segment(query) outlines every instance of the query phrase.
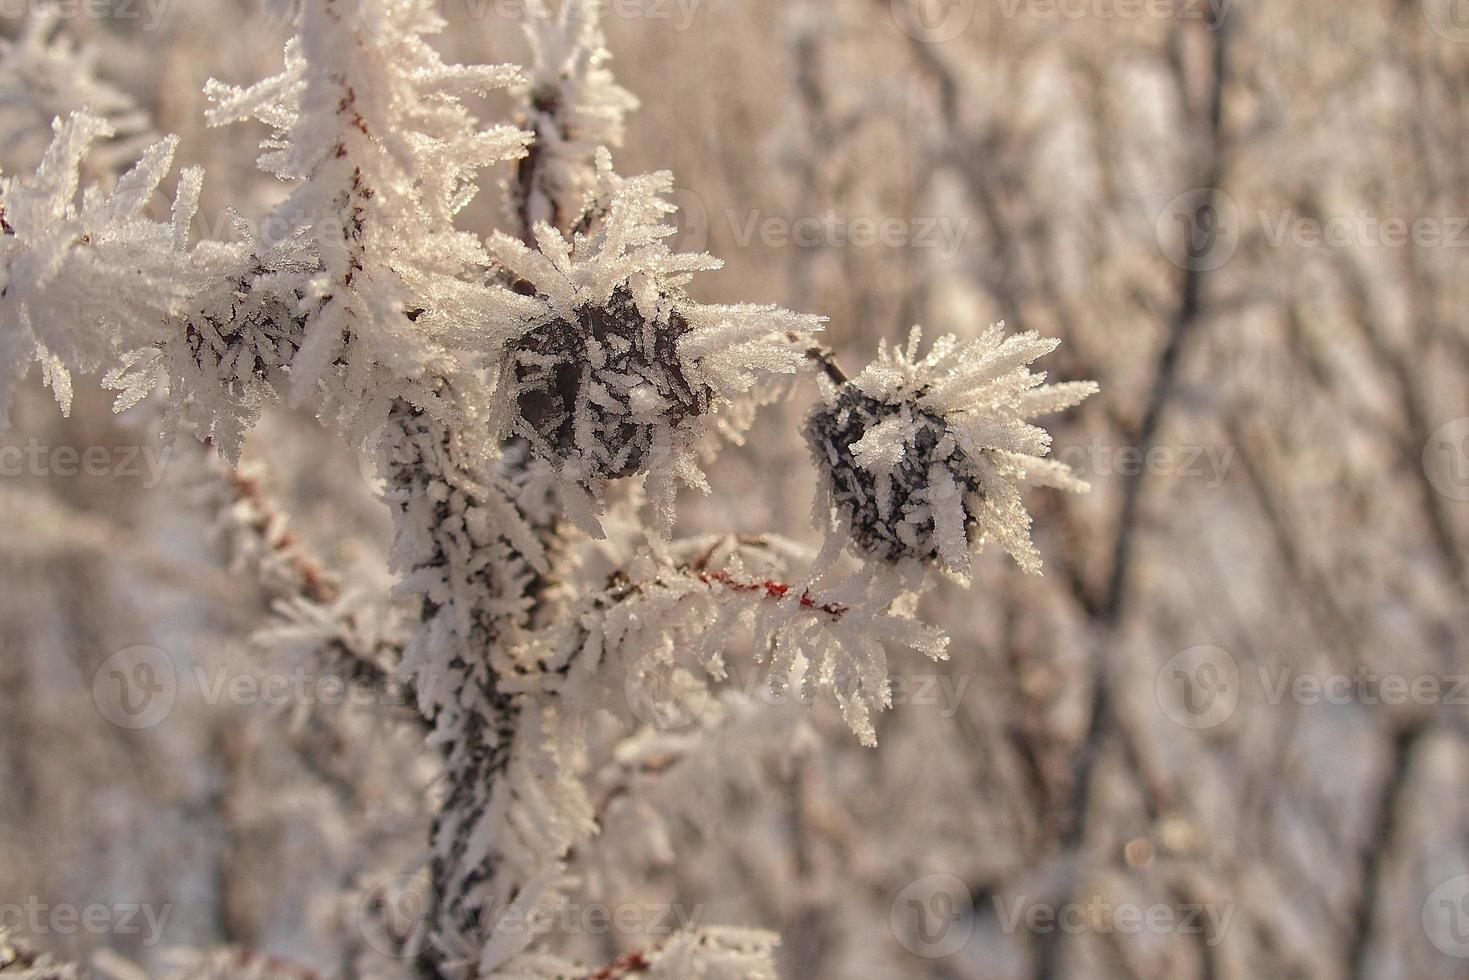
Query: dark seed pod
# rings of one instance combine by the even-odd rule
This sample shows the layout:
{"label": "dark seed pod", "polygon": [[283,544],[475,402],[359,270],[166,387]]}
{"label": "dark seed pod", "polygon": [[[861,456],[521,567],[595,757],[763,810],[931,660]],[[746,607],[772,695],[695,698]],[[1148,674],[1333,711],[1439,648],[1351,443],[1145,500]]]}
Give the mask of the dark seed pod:
{"label": "dark seed pod", "polygon": [[[804,430],[818,467],[826,474],[833,502],[850,524],[852,539],[865,553],[890,563],[912,558],[929,563],[939,558],[940,542],[930,498],[932,469],[938,464],[947,470],[962,493],[965,534],[972,544],[978,525],[970,506],[970,494],[981,495],[980,483],[972,474],[967,455],[959,448],[945,419],[919,408],[915,403],[893,404],[871,397],[851,385],[844,385],[833,399],[817,406],[808,419]],[[874,469],[862,463],[853,448],[881,424],[902,418],[906,422],[903,452],[882,481]]]}
{"label": "dark seed pod", "polygon": [[692,328],[674,308],[662,323],[645,318],[626,285],[615,290],[607,304],[579,308],[575,319],[555,318],[526,332],[512,346],[518,413],[534,448],[556,465],[570,464],[582,483],[631,476],[647,468],[658,428],[672,429],[709,409],[712,391],[689,382],[679,359],[678,340]]}

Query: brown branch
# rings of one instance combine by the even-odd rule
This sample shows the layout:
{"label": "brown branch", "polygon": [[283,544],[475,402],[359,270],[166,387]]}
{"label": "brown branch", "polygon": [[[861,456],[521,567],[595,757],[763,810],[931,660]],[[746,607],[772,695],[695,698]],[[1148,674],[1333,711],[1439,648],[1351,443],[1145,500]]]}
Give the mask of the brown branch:
{"label": "brown branch", "polygon": [[651,968],[650,956],[657,952],[656,946],[653,950],[628,953],[591,974],[587,974],[582,980],[617,980],[635,975]]}
{"label": "brown branch", "polygon": [[260,481],[236,469],[230,469],[224,477],[238,500],[248,504],[256,515],[246,524],[276,556],[282,559],[291,572],[299,593],[317,604],[329,604],[339,597],[338,585],[316,558],[308,553],[294,534],[284,529],[284,517],[263,490]]}
{"label": "brown branch", "polygon": [[1408,776],[1415,751],[1429,729],[1422,722],[1408,724],[1394,734],[1391,759],[1380,797],[1371,833],[1367,838],[1367,850],[1362,871],[1362,883],[1354,918],[1355,926],[1351,931],[1351,944],[1344,962],[1352,980],[1367,977],[1374,930],[1375,915],[1384,885],[1388,862],[1392,853],[1392,839],[1398,826],[1398,818],[1409,783]]}
{"label": "brown branch", "polygon": [[[789,595],[793,587],[787,583],[768,579],[757,581],[738,580],[725,571],[697,571],[694,576],[700,581],[706,584],[717,584],[736,592],[755,594],[762,593],[769,598],[784,599]],[[802,593],[799,601],[803,609],[820,611],[835,620],[840,620],[851,608],[838,603],[818,603],[807,590]]]}

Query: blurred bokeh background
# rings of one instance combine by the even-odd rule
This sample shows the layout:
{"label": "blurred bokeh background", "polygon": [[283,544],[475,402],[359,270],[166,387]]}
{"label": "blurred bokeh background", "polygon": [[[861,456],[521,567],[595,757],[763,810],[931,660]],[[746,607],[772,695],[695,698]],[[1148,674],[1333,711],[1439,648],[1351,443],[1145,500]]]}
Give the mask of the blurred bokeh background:
{"label": "blurred bokeh background", "polygon": [[[828,340],[855,366],[913,325],[971,337],[993,320],[1063,338],[1051,377],[1099,380],[1103,394],[1052,425],[1057,453],[1094,484],[1090,496],[1032,495],[1044,577],[986,554],[972,589],[940,588],[929,611],[954,637],[946,665],[893,655],[896,708],[881,719],[877,750],[860,748],[832,706],[771,703],[754,668],[735,669],[726,725],[703,759],[608,809],[609,842],[646,807],[684,815],[663,846],[584,857],[585,899],[780,931],[787,978],[1451,978],[1469,973],[1469,260],[1469,10],[1461,0],[1361,0],[1350,4],[1212,0],[612,0],[605,21],[616,76],[644,102],[616,159],[623,173],[668,167],[678,177],[681,245],[724,257],[727,269],[696,284],[702,300],[776,303],[829,316]],[[187,436],[164,452],[150,404],[115,418],[97,385],[82,384],[70,419],[33,378],[0,445],[0,920],[43,948],[84,960],[103,947],[151,968],[169,946],[237,945],[339,975],[362,888],[422,855],[434,767],[417,740],[360,707],[319,716],[292,699],[221,695],[218,684],[258,669],[249,641],[271,598],[242,567],[217,477]],[[49,75],[34,46],[87,48],[130,130],[179,133],[181,161],[207,167],[201,233],[227,233],[226,206],[261,215],[280,191],[254,169],[258,129],[206,130],[203,82],[247,83],[276,71],[285,32],[248,0],[120,0],[68,5],[43,42],[17,43],[44,3],[1,4],[0,170],[33,168],[55,114],[100,97],[60,58]],[[388,592],[386,514],[357,460],[309,417],[268,414],[244,455],[300,537],[356,588]],[[685,526],[809,537],[810,469],[796,430],[812,395],[799,391],[716,464],[713,499],[686,502]],[[137,645],[162,649],[191,676],[164,719],[133,729],[109,719],[92,694],[109,657]],[[440,0],[450,61],[523,61],[519,5],[511,0]],[[573,921],[568,945],[604,960],[637,940]],[[41,907],[106,908],[107,927],[61,929]],[[488,233],[500,218],[493,177],[465,224]]]}

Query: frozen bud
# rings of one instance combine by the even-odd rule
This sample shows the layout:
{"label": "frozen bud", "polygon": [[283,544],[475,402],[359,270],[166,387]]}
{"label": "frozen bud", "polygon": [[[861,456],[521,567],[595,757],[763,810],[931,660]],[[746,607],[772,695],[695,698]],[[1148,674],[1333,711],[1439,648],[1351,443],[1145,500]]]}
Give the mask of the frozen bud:
{"label": "frozen bud", "polygon": [[1027,570],[1039,571],[1040,559],[1029,537],[1030,517],[1023,505],[1020,488],[1028,483],[1081,491],[1087,487],[1065,466],[1043,458],[1050,450],[1050,434],[1026,420],[1076,404],[1097,389],[1091,382],[1049,385],[1026,365],[1058,344],[1032,333],[1005,338],[1002,323],[967,345],[950,336],[940,337],[925,358],[918,359],[919,331],[915,329],[905,350],[880,348],[878,360],[850,382],[831,386],[806,422],[805,433],[820,472],[828,524],[845,533],[860,552],[883,561],[936,563],[962,578],[969,573],[969,553],[993,538]]}
{"label": "frozen bud", "polygon": [[660,427],[674,429],[709,408],[712,392],[707,386],[690,382],[681,364],[677,341],[692,329],[677,309],[668,308],[663,323],[646,317],[625,285],[615,290],[607,303],[582,305],[572,317],[555,317],[523,334],[512,345],[519,415],[538,438],[536,444],[563,464],[575,463],[580,477],[587,482],[631,476],[646,469]]}
{"label": "frozen bud", "polygon": [[972,539],[979,523],[967,497],[982,497],[982,489],[966,456],[944,419],[909,402],[886,402],[864,394],[854,386],[846,384],[833,400],[818,406],[807,422],[806,435],[829,482],[832,501],[846,517],[853,540],[866,553],[893,563],[907,557],[931,562],[940,556],[933,478],[938,470],[946,475],[945,490],[954,485],[963,489],[955,501],[966,542]]}
{"label": "frozen bud", "polygon": [[508,281],[514,282],[524,304],[504,335],[500,390],[506,394],[492,414],[497,436],[523,436],[534,454],[553,468],[562,488],[587,505],[588,520],[577,522],[595,531],[596,502],[610,480],[643,474],[656,526],[665,533],[672,528],[675,492],[679,484],[708,490],[699,464],[721,412],[747,398],[762,377],[797,371],[805,359],[793,337],[806,337],[820,329],[820,320],[770,306],[701,304],[691,300],[685,288],[696,273],[718,269],[721,263],[706,254],[675,254],[668,249],[671,177],[665,173],[629,178],[616,176],[606,152],[599,154],[596,216],[568,236],[543,222],[534,225],[533,245],[499,233],[487,242]]}

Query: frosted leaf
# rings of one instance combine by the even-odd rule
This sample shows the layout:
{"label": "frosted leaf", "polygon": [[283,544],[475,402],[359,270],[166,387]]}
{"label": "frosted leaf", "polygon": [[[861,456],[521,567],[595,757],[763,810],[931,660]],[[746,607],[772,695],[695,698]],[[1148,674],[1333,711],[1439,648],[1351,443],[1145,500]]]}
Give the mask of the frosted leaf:
{"label": "frosted leaf", "polygon": [[638,99],[616,83],[605,64],[610,57],[599,22],[599,5],[593,0],[561,0],[555,12],[546,0],[528,2],[525,30],[533,53],[527,80],[517,88],[517,120],[521,127],[532,132],[535,138],[530,154],[518,164],[516,176],[507,182],[506,209],[520,227],[530,231],[538,222],[565,229],[579,220],[595,187],[595,158],[600,147],[618,148],[623,142],[625,116],[638,107]]}
{"label": "frosted leaf", "polygon": [[287,47],[284,71],[247,89],[211,83],[212,123],[260,119],[275,131],[262,145],[261,167],[295,186],[290,196],[261,223],[274,234],[263,243],[268,250],[286,241],[306,241],[315,261],[282,290],[300,298],[302,319],[289,365],[286,395],[293,404],[308,404],[359,439],[383,422],[395,397],[425,405],[438,400],[440,413],[470,414],[489,400],[481,380],[485,355],[525,311],[529,301],[483,277],[489,258],[476,237],[455,228],[454,219],[473,199],[479,169],[522,156],[530,135],[510,126],[482,127],[464,102],[516,83],[521,75],[512,67],[446,65],[427,40],[445,26],[431,4],[404,0],[357,0],[337,5],[315,2],[298,5],[298,35]]}
{"label": "frosted leaf", "polygon": [[[590,703],[636,705],[642,684],[661,684],[646,700],[654,706],[670,706],[670,685],[684,667],[675,655],[687,653],[715,679],[723,675],[723,654],[743,633],[755,651],[770,651],[767,674],[777,693],[791,686],[808,702],[820,687],[831,691],[851,728],[865,745],[876,743],[871,715],[889,706],[887,647],[904,645],[937,659],[945,656],[947,637],[915,619],[905,598],[913,583],[905,577],[866,568],[851,578],[820,586],[793,582],[777,577],[782,561],[762,549],[721,551],[716,543],[692,565],[646,550],[617,576],[618,582],[610,592],[594,591],[586,598],[579,629],[566,639],[580,649],[580,665],[603,664],[596,675],[578,674],[565,686],[558,671],[547,676],[563,698]],[[627,686],[611,695],[596,692],[598,685]],[[746,568],[742,553],[758,564]]]}
{"label": "frosted leaf", "polygon": [[146,217],[146,208],[169,170],[176,141],[168,139],[150,148],[109,194],[93,185],[78,199],[82,163],[92,145],[112,132],[108,124],[95,116],[80,113],[55,124],[53,140],[33,178],[0,178],[0,336],[5,337],[0,373],[0,421],[4,416],[15,385],[32,359],[40,362],[64,412],[69,409],[72,371],[96,371],[127,352],[154,345],[166,336],[168,319],[182,312],[190,298],[233,260],[230,248],[207,244],[190,250],[178,229],[192,219],[200,178],[191,172],[181,181],[172,221],[163,224]]}

